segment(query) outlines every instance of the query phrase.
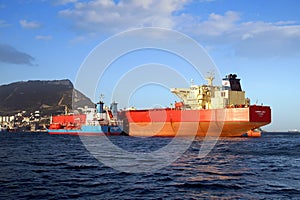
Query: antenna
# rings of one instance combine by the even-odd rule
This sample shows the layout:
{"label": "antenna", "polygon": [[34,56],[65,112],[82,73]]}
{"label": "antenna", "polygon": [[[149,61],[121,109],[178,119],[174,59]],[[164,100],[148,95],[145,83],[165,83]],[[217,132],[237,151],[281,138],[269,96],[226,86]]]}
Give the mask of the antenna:
{"label": "antenna", "polygon": [[206,80],[208,81],[208,85],[210,86],[214,85],[212,83],[215,77],[215,75],[214,71],[210,71],[208,72],[207,73]]}
{"label": "antenna", "polygon": [[210,70],[212,71],[208,71],[207,74],[208,77],[215,77],[215,73],[214,70]]}
{"label": "antenna", "polygon": [[191,80],[190,83],[191,81],[191,86],[195,85],[194,84],[194,80],[192,78]]}
{"label": "antenna", "polygon": [[104,97],[105,97],[104,94],[101,93],[100,96],[100,101],[103,101]]}

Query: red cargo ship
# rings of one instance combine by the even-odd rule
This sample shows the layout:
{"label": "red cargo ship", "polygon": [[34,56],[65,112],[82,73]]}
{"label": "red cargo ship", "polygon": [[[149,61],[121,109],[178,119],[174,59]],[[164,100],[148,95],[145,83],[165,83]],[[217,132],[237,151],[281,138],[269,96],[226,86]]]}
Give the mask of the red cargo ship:
{"label": "red cargo ship", "polygon": [[245,97],[245,93],[241,88],[240,81],[235,74],[230,74],[223,79],[222,86],[216,86],[212,85],[213,77],[207,77],[208,85],[196,85],[192,84],[189,88],[172,88],[171,91],[179,97],[182,101],[175,104],[175,108],[140,110],[132,110],[122,111],[120,114],[124,119],[123,123],[124,129],[130,136],[166,136],[170,137],[179,136],[220,136],[224,137],[241,136],[260,136],[260,132],[255,130],[271,122],[271,110],[269,106],[262,106],[250,105],[250,100]]}

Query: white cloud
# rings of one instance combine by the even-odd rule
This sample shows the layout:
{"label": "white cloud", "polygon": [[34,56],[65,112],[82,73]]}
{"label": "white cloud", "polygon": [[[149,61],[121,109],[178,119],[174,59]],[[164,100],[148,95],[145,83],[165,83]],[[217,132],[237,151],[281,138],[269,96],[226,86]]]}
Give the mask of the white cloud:
{"label": "white cloud", "polygon": [[[300,53],[300,25],[296,25],[296,22],[292,21],[282,21],[274,22],[254,21],[242,22],[241,15],[237,12],[229,11],[222,15],[213,13],[209,15],[208,19],[200,21],[189,15],[182,15],[177,24],[177,29],[196,38],[207,45],[212,45],[216,46],[221,45],[227,45],[234,49],[236,55],[250,57],[260,57],[288,56],[298,54]],[[182,23],[183,20],[186,23]]]}
{"label": "white cloud", "polygon": [[[276,25],[276,23],[254,22],[249,23],[244,23],[237,25],[236,29],[234,33],[236,37],[235,45],[236,53],[237,55],[251,57],[266,57],[264,56],[273,57],[292,56],[300,54],[300,25]],[[241,38],[241,40],[238,39]]]}
{"label": "white cloud", "polygon": [[52,38],[53,37],[49,35],[45,36],[41,35],[37,35],[35,38],[35,39],[40,40],[51,40]]}
{"label": "white cloud", "polygon": [[235,24],[240,18],[239,14],[235,12],[229,11],[227,12],[226,12],[224,16],[220,15],[214,13],[210,14],[208,20],[198,24],[197,29],[199,29],[195,31],[200,31],[197,33],[201,34],[204,34],[214,36],[218,36],[223,35],[228,33],[234,28]]}
{"label": "white cloud", "polygon": [[[205,19],[199,17],[188,13],[184,13],[184,8],[191,0],[167,0],[163,1],[157,0],[146,0],[142,1],[138,0],[121,0],[117,3],[112,0],[91,0],[87,2],[82,2],[78,1],[72,4],[66,9],[60,11],[59,15],[70,20],[72,29],[79,33],[81,40],[83,35],[95,34],[99,33],[110,34],[116,33],[133,28],[146,27],[158,27],[175,29],[193,37],[205,45],[213,47],[224,46],[229,46],[238,56],[267,56],[288,55],[300,53],[300,26],[294,21],[279,21],[275,22],[255,21],[246,21],[242,19],[242,13],[232,11],[228,11],[223,14],[216,13],[212,13]],[[61,0],[61,2],[70,2],[73,0]],[[208,2],[212,0],[203,0],[199,2]]]}
{"label": "white cloud", "polygon": [[274,24],[278,25],[289,25],[296,24],[296,21],[279,21]]}
{"label": "white cloud", "polygon": [[28,29],[34,29],[39,28],[42,26],[37,22],[24,20],[20,20],[19,22],[22,27]]}
{"label": "white cloud", "polygon": [[120,1],[118,4],[111,0],[96,0],[92,1],[75,3],[73,8],[60,11],[59,14],[64,17],[70,19],[74,22],[73,26],[77,31],[94,32],[105,32],[114,33],[131,28],[144,27],[155,27],[153,26],[168,28],[172,28],[175,24],[172,13],[182,8],[186,0],[166,0],[162,1],[158,0],[136,0]]}
{"label": "white cloud", "polygon": [[253,38],[253,35],[248,33],[244,33],[246,34],[242,35],[242,40],[246,40],[250,38]]}

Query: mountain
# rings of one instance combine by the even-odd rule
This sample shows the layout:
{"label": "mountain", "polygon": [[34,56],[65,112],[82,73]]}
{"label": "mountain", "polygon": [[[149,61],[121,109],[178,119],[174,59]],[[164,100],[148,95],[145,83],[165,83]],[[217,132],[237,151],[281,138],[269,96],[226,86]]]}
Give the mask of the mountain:
{"label": "mountain", "polygon": [[71,110],[72,106],[72,99],[73,95],[77,105],[86,105],[90,107],[95,105],[93,102],[79,91],[75,89],[71,81],[66,79],[67,80],[37,81],[17,82],[5,85],[0,86],[0,115],[10,115],[15,114],[22,111],[26,111],[28,113],[38,110],[40,111],[42,115],[48,115],[55,114],[64,113],[66,107]]}

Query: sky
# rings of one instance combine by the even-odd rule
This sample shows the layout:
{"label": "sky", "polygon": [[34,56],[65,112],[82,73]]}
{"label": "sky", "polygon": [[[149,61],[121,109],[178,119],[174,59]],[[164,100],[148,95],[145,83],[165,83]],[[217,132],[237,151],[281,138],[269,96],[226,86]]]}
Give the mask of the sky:
{"label": "sky", "polygon": [[[0,0],[0,84],[7,84],[18,81],[35,80],[50,80],[69,79],[74,83],[83,64],[94,49],[110,38],[125,31],[143,28],[156,27],[173,30],[186,35],[201,45],[213,61],[222,77],[230,73],[236,73],[241,79],[242,88],[253,104],[269,105],[272,109],[272,123],[264,129],[274,131],[294,129],[300,130],[300,108],[299,104],[300,94],[299,90],[300,82],[299,74],[300,68],[300,23],[299,0],[274,0],[270,1],[256,0],[151,0],[121,0],[117,1],[107,0],[14,0],[8,1]],[[112,62],[103,79],[99,80],[96,93],[104,93],[105,101],[109,101],[111,97],[112,79],[119,79],[130,72],[135,72],[141,80],[151,77],[146,69],[154,69],[159,66],[158,77],[170,80],[178,74],[184,77],[185,82],[182,86],[178,84],[173,87],[185,87],[187,80],[193,79],[196,84],[206,83],[203,77],[198,75],[186,61],[171,53],[157,50],[146,49],[134,51],[122,56]],[[154,83],[142,85],[136,88],[128,102],[120,102],[121,106],[150,107],[162,107],[167,106],[176,99],[166,85]],[[138,71],[139,67],[145,70],[143,74]],[[96,101],[94,96],[87,96]],[[149,63],[155,64],[149,67]]]}

